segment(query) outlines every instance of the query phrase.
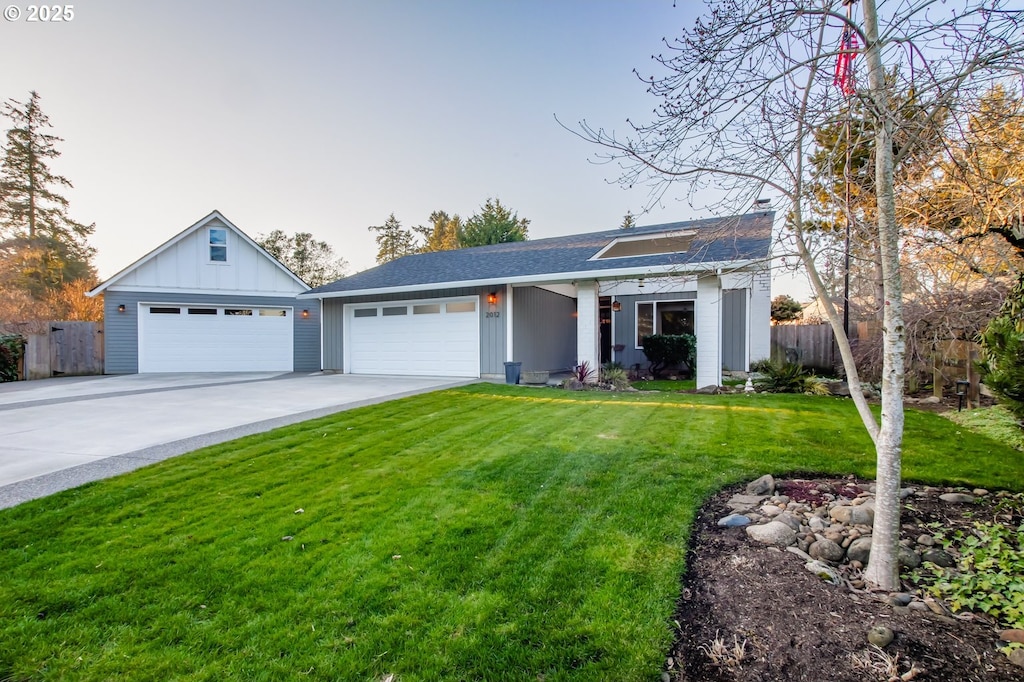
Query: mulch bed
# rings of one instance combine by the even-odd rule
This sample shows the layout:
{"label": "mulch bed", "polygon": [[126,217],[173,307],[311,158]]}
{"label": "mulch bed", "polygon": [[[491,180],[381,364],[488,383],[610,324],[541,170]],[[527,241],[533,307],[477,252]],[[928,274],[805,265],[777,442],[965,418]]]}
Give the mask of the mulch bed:
{"label": "mulch bed", "polygon": [[[984,616],[955,617],[893,606],[881,600],[887,596],[829,584],[803,568],[803,561],[791,553],[750,542],[743,528],[719,528],[715,522],[730,512],[724,501],[743,489],[739,487],[722,491],[702,508],[695,526],[682,593],[675,617],[678,638],[666,660],[664,680],[696,682],[773,682],[778,680],[852,682],[868,680],[930,680],[1010,682],[1024,681],[1024,669],[1015,666],[997,648],[999,627]],[[950,505],[933,498],[912,500],[912,509],[904,509],[902,520],[904,536],[917,537],[929,522],[941,522],[947,531],[972,525],[980,506]],[[896,633],[893,642],[880,651],[867,642],[868,629],[882,624]],[[729,653],[742,647],[742,661]],[[723,645],[714,656],[716,639]]]}

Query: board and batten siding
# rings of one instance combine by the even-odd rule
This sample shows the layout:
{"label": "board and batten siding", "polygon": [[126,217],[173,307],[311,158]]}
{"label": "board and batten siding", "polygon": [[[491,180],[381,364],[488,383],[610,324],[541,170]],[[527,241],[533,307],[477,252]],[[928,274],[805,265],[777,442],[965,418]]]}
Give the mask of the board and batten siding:
{"label": "board and batten siding", "polygon": [[[305,289],[277,264],[218,219],[213,218],[121,277],[117,282],[117,289],[140,291],[176,289],[181,290],[205,290],[251,292],[260,292],[272,296],[278,294],[285,295],[302,293]],[[209,228],[225,229],[227,233],[227,261],[223,263],[209,261]]]}
{"label": "board and batten siding", "polygon": [[[469,287],[429,291],[394,293],[338,298],[323,298],[323,368],[329,370],[342,371],[344,359],[344,305],[352,304],[476,296],[480,326],[480,376],[504,376],[504,363],[506,355],[506,343],[505,322],[507,315],[505,287],[490,287]],[[494,307],[487,303],[487,293],[496,292],[498,300]],[[312,299],[298,299],[306,302]]]}
{"label": "board and batten siding", "polygon": [[722,341],[723,347],[722,358],[723,370],[730,371],[745,371],[749,370],[747,352],[748,339],[747,328],[747,305],[748,289],[743,289],[723,290],[722,321]]}
{"label": "board and batten siding", "polygon": [[576,300],[538,287],[514,287],[513,324],[513,360],[522,362],[522,371],[564,371],[576,365],[577,339]]}
{"label": "board and batten siding", "polygon": [[[108,289],[104,294],[104,318],[105,322],[104,339],[106,363],[105,374],[130,374],[138,372],[138,325],[139,303],[193,304],[248,307],[280,307],[293,309],[292,319],[294,332],[293,347],[294,371],[318,371],[320,367],[320,318],[319,301],[312,299],[299,300],[289,296],[233,296],[229,294],[186,294],[170,292],[130,292]],[[302,317],[302,310],[309,310],[309,317]],[[117,307],[125,304],[125,312],[119,312]]]}

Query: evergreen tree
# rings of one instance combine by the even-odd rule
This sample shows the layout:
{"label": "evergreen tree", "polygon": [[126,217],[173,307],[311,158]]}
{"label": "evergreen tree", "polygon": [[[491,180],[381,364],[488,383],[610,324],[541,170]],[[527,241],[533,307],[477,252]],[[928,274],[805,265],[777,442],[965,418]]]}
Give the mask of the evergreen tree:
{"label": "evergreen tree", "polygon": [[423,245],[418,249],[422,253],[460,249],[459,233],[462,228],[462,220],[457,214],[450,216],[444,211],[438,210],[431,213],[429,217],[430,226],[419,226],[413,229],[423,237]]}
{"label": "evergreen tree", "polygon": [[33,91],[25,104],[10,99],[2,105],[2,114],[14,124],[7,132],[0,169],[0,257],[8,267],[16,268],[15,272],[7,271],[5,279],[39,299],[68,282],[96,277],[91,261],[95,251],[85,242],[96,226],[76,222],[68,216],[69,201],[60,193],[62,188],[72,188],[68,178],[52,173],[47,161],[61,156],[56,144],[63,139],[46,131],[52,127],[39,105],[39,94]]}
{"label": "evergreen tree", "polygon": [[311,287],[317,287],[338,280],[345,276],[348,264],[344,258],[336,255],[332,246],[324,241],[316,240],[310,232],[298,232],[293,235],[288,235],[281,230],[274,230],[267,235],[257,237],[256,242]]}
{"label": "evergreen tree", "polygon": [[630,212],[632,211],[627,211],[620,226],[620,229],[631,229],[636,227],[636,220],[635,216]]}
{"label": "evergreen tree", "polygon": [[488,198],[482,208],[480,213],[474,214],[464,225],[459,238],[461,247],[469,247],[528,240],[529,219],[519,219],[517,214],[501,204],[500,200]]}
{"label": "evergreen tree", "polygon": [[796,320],[802,318],[803,306],[789,295],[778,295],[771,300],[771,320],[776,323]]}
{"label": "evergreen tree", "polygon": [[414,235],[408,230],[404,229],[393,213],[391,213],[383,226],[369,226],[368,230],[377,232],[375,239],[378,246],[377,263],[382,264],[417,252]]}

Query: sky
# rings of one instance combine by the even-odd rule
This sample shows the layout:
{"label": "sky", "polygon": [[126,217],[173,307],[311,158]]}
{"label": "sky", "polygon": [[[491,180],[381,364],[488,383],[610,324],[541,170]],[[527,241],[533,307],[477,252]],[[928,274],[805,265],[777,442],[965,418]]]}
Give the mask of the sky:
{"label": "sky", "polygon": [[[430,212],[439,209],[469,217],[491,196],[529,220],[531,239],[616,228],[627,211],[639,214],[648,202],[645,188],[625,189],[615,183],[615,168],[595,162],[599,150],[563,128],[583,121],[622,133],[628,119],[648,121],[657,102],[633,73],[658,74],[653,59],[664,39],[691,27],[703,5],[691,0],[539,0],[378,0],[321,2],[88,0],[73,3],[73,19],[61,23],[28,22],[28,2],[4,0],[22,11],[18,20],[0,19],[0,42],[8,59],[0,75],[0,99],[24,102],[35,89],[56,134],[65,139],[51,168],[72,181],[70,216],[77,221],[97,225],[91,243],[101,279],[109,277],[215,209],[252,237],[277,229],[308,232],[332,245],[350,264],[349,274],[374,266],[376,249],[370,225],[382,225],[392,212],[405,227],[427,223]],[[637,219],[641,225],[713,216],[697,198],[692,207],[681,192]],[[772,291],[809,300],[804,277],[777,276]]]}

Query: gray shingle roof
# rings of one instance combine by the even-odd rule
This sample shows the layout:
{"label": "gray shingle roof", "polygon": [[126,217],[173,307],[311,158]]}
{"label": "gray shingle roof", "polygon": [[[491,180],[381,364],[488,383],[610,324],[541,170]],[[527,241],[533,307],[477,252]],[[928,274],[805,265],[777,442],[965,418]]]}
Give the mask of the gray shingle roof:
{"label": "gray shingle roof", "polygon": [[[536,276],[538,280],[557,279],[558,274],[592,272],[599,278],[602,271],[634,270],[642,277],[649,268],[698,269],[701,264],[722,264],[731,261],[765,260],[769,253],[774,212],[758,212],[739,216],[672,223],[573,235],[406,256],[309,291],[301,296],[334,295],[392,288],[428,288],[432,285],[487,281],[500,282],[515,278]],[[596,260],[589,260],[616,238],[676,231],[695,231],[696,235],[687,252]]]}

